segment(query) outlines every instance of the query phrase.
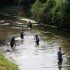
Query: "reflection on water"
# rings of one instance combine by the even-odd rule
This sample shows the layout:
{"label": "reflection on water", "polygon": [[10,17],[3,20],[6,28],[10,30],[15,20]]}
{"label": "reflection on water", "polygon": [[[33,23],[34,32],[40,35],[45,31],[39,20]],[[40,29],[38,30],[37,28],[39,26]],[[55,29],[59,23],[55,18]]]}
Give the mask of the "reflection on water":
{"label": "reflection on water", "polygon": [[[5,42],[8,43],[8,45],[4,45],[1,47],[0,48],[0,52],[2,49],[2,53],[4,51],[7,58],[16,63],[19,65],[20,70],[70,70],[70,50],[68,52],[64,55],[63,56],[63,62],[61,63],[59,63],[57,59],[57,55],[58,47],[62,47],[62,52],[64,52],[68,50],[69,49],[70,49],[70,39],[69,34],[67,34],[67,33],[53,28],[47,27],[47,33],[46,30],[43,28],[38,27],[40,26],[32,26],[35,27],[31,30],[26,30],[25,33],[27,35],[25,35],[23,40],[21,40],[19,36],[19,31],[21,30],[20,28],[22,28],[22,25],[19,29],[19,27],[16,27],[17,25],[13,26],[9,26],[10,25],[6,26],[0,26],[0,41],[7,39],[10,39],[11,36],[14,35],[18,34],[18,36],[16,38],[16,45],[17,43],[15,50],[13,52],[9,52],[11,51],[10,45],[9,45],[9,41]],[[35,34],[38,34],[40,37],[40,45],[38,46],[36,46],[34,38]],[[9,49],[10,51],[5,51]],[[2,20],[1,22],[3,22]],[[17,24],[19,25],[21,24]],[[16,28],[14,28],[15,26]]]}
{"label": "reflection on water", "polygon": [[62,66],[62,62],[59,62],[58,60],[58,66],[59,70],[61,70]]}

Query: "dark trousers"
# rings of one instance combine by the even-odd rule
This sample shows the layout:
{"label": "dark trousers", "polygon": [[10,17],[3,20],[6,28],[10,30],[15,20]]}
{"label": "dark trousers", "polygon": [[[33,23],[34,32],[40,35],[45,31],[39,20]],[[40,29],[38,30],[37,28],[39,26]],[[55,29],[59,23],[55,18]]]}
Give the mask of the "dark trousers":
{"label": "dark trousers", "polygon": [[39,41],[36,41],[36,45],[39,45]]}
{"label": "dark trousers", "polygon": [[62,58],[58,58],[59,62],[62,62],[64,60]]}

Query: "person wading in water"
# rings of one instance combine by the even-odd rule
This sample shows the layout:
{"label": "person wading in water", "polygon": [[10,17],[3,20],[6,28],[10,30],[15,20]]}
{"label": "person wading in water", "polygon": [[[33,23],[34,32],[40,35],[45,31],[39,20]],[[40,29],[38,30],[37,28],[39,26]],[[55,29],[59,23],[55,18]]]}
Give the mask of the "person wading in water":
{"label": "person wading in water", "polygon": [[12,37],[11,41],[10,42],[11,48],[14,49],[14,45],[16,45],[15,42],[15,37]]}
{"label": "person wading in water", "polygon": [[62,55],[64,54],[61,52],[61,47],[59,47],[59,50],[57,54],[58,56],[58,61],[61,62],[63,61]]}
{"label": "person wading in water", "polygon": [[21,40],[23,40],[24,36],[24,34],[23,29],[20,33]]}
{"label": "person wading in water", "polygon": [[69,51],[68,49],[66,52],[62,53],[61,51],[61,47],[59,47],[59,50],[57,54],[58,56],[58,60],[61,64],[63,60],[62,55],[63,55]]}
{"label": "person wading in water", "polygon": [[29,28],[33,29],[32,28],[32,24],[29,20]]}
{"label": "person wading in water", "polygon": [[63,55],[69,51],[70,49],[69,49],[64,53],[61,52],[61,47],[59,47],[59,51],[57,52],[58,58],[58,66],[61,70],[62,66],[62,62],[63,60],[62,55]]}
{"label": "person wading in water", "polygon": [[39,38],[37,34],[35,35],[36,45],[39,45]]}

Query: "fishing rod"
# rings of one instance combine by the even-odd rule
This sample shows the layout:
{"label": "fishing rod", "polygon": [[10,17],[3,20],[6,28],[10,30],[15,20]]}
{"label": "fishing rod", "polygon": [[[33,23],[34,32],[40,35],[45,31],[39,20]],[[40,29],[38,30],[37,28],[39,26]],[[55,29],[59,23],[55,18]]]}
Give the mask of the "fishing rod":
{"label": "fishing rod", "polygon": [[67,50],[67,51],[63,53],[63,55],[69,52],[70,49]]}

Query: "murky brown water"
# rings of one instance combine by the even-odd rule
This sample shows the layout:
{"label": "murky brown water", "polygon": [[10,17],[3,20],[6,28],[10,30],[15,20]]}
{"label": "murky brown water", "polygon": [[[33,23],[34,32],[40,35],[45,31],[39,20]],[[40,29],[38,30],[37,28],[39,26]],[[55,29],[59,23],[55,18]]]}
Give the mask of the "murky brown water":
{"label": "murky brown water", "polygon": [[[70,70],[70,50],[68,52],[64,55],[63,56],[63,61],[62,65],[60,65],[58,64],[57,55],[58,47],[62,47],[62,52],[64,52],[68,50],[69,49],[70,49],[70,37],[69,36],[70,34],[67,33],[63,31],[61,31],[57,29],[49,27],[48,26],[44,28],[43,27],[34,25],[32,30],[27,29],[26,25],[23,23],[22,25],[21,23],[19,24],[18,25],[19,22],[18,21],[16,25],[10,26],[12,25],[7,24],[9,25],[3,26],[5,25],[0,25],[0,41],[3,41],[1,44],[3,43],[5,45],[1,45],[0,50],[1,52],[5,52],[4,53],[8,59],[12,61],[13,62],[15,62],[18,66],[19,64],[19,69],[22,70]],[[9,41],[5,41],[4,43],[4,40],[10,39],[14,34],[16,36],[17,34],[16,40],[18,40],[18,41],[17,45],[18,44],[15,49],[14,51],[10,51],[13,49],[10,48]],[[20,30],[21,30],[23,25],[25,25],[23,29],[25,30],[25,34],[23,42],[22,43],[19,35]],[[38,34],[40,38],[40,45],[38,46],[36,46],[34,38],[35,34]],[[8,50],[9,48],[10,52],[5,50]],[[16,23],[16,21],[14,22],[15,23]],[[1,22],[3,22],[2,20]],[[48,30],[45,30],[46,29]]]}

